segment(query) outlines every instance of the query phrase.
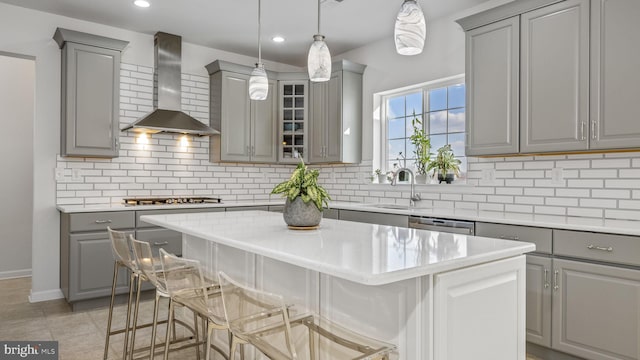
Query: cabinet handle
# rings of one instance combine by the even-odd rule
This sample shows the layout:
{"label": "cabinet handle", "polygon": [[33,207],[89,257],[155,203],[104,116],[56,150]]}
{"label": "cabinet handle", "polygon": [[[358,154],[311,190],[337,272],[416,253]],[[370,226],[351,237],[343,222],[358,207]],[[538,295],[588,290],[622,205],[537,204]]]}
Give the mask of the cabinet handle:
{"label": "cabinet handle", "polygon": [[154,242],[153,245],[156,246],[162,246],[167,245],[170,243],[167,241],[163,242]]}
{"label": "cabinet handle", "polygon": [[596,246],[591,244],[586,247],[590,250],[597,250],[611,252],[613,251],[613,248],[611,247],[606,247]]}
{"label": "cabinet handle", "polygon": [[583,122],[585,121],[581,122],[581,140],[585,140],[585,122]]}
{"label": "cabinet handle", "polygon": [[554,288],[553,286],[554,291],[557,291],[559,289],[558,280],[559,271],[557,270],[555,270],[554,273]]}
{"label": "cabinet handle", "polygon": [[594,140],[598,139],[597,138],[596,127],[597,125],[595,120],[594,119],[591,123],[591,138]]}
{"label": "cabinet handle", "polygon": [[105,224],[112,223],[112,220],[95,220],[95,223],[98,224]]}
{"label": "cabinet handle", "polygon": [[516,235],[514,236],[500,235],[499,238],[502,239],[518,241],[519,239],[520,238]]}
{"label": "cabinet handle", "polygon": [[550,287],[550,285],[548,277],[549,270],[545,268],[544,271],[544,288],[546,289]]}

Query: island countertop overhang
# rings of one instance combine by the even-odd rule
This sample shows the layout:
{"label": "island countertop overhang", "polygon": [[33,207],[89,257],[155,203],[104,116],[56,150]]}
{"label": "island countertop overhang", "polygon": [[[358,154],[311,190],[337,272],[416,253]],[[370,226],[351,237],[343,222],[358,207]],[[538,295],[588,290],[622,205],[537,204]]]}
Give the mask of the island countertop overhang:
{"label": "island countertop overhang", "polygon": [[381,285],[453,270],[520,255],[535,250],[535,244],[523,242],[427,231],[422,230],[327,219],[323,219],[319,230],[288,230],[280,214],[257,211],[156,215],[141,216],[141,220],[195,237],[301,267],[365,285]]}

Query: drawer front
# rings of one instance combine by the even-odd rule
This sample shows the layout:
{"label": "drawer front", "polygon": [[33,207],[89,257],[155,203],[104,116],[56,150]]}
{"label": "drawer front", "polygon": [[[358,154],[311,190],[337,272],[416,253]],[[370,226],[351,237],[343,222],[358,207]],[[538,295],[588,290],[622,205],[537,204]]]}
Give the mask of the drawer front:
{"label": "drawer front", "polygon": [[146,229],[142,230],[137,230],[135,235],[137,240],[149,242],[154,256],[155,257],[159,256],[159,249],[161,248],[170,253],[177,255],[182,255],[182,234],[175,231],[164,229]]}
{"label": "drawer front", "polygon": [[173,209],[151,210],[139,210],[135,212],[135,218],[136,228],[148,228],[157,227],[157,225],[151,224],[140,220],[140,217],[146,215],[162,215],[175,214],[188,213],[211,212],[223,212],[226,210],[223,208],[194,208],[192,209]]}
{"label": "drawer front", "polygon": [[112,212],[104,212],[78,213],[70,214],[70,232],[91,231],[106,231],[107,227],[109,226],[114,229],[127,229],[135,227],[135,217],[133,211],[116,211]]}
{"label": "drawer front", "polygon": [[269,211],[269,207],[267,206],[241,206],[239,207],[232,207],[226,208],[227,213],[228,212],[233,211],[243,211],[256,210]]}
{"label": "drawer front", "polygon": [[339,219],[342,220],[374,224],[404,227],[408,227],[408,216],[404,215],[400,215],[380,213],[348,210],[339,210]]}
{"label": "drawer front", "polygon": [[553,250],[555,255],[562,255],[608,262],[626,264],[640,266],[640,237],[572,231],[564,230],[553,230],[554,243]]}
{"label": "drawer front", "polygon": [[475,236],[479,236],[497,238],[508,240],[514,240],[534,243],[537,246],[535,252],[540,253],[551,254],[552,250],[552,230],[550,229],[524,226],[488,223],[476,222]]}

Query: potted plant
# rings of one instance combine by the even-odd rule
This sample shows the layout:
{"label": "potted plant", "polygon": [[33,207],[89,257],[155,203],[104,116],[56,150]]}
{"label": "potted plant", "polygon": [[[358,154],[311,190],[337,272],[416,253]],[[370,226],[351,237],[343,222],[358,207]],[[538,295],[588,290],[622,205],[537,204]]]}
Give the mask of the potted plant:
{"label": "potted plant", "polygon": [[317,227],[321,220],[324,206],[328,206],[327,201],[331,199],[326,190],[321,186],[317,182],[319,174],[319,170],[315,169],[308,169],[302,160],[293,172],[289,180],[283,182],[275,186],[270,194],[281,194],[286,197],[286,201],[283,213],[284,221],[292,228],[309,228]]}
{"label": "potted plant", "polygon": [[454,176],[459,176],[459,166],[462,162],[458,159],[456,159],[450,144],[447,144],[437,150],[436,158],[428,165],[427,171],[434,170],[434,177],[436,172],[438,173],[438,178],[440,184],[444,180],[448,185],[454,180]]}
{"label": "potted plant", "polygon": [[388,173],[384,173],[380,170],[382,169],[376,169],[374,172],[374,174],[377,178],[379,184],[383,184],[386,182]]}
{"label": "potted plant", "polygon": [[425,184],[427,181],[427,169],[431,162],[431,155],[430,151],[431,147],[430,140],[425,134],[423,130],[421,121],[416,117],[412,120],[413,132],[409,139],[414,146],[414,150],[416,171],[416,176],[415,183]]}

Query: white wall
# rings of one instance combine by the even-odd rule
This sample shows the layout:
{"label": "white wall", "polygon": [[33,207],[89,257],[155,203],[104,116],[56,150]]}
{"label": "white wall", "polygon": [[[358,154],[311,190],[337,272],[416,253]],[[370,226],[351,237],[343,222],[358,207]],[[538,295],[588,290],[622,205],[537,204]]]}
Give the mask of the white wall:
{"label": "white wall", "polygon": [[[57,26],[128,41],[130,45],[124,50],[122,58],[123,62],[153,67],[153,36],[112,27],[4,4],[0,6],[0,51],[26,55],[35,57],[36,67],[36,92],[34,132],[34,199],[33,218],[38,220],[33,223],[33,256],[32,301],[44,300],[60,296],[59,281],[59,214],[55,207],[56,195],[56,185],[54,179],[54,170],[59,149],[60,117],[60,72],[61,52],[52,37]],[[185,43],[183,47],[183,72],[194,74],[207,75],[203,66],[214,60],[221,59],[251,66],[256,62],[254,58]],[[268,68],[277,71],[295,71],[299,68],[266,62]]]}
{"label": "white wall", "polygon": [[0,119],[0,126],[6,135],[0,143],[0,167],[2,174],[0,178],[0,196],[5,206],[0,207],[0,228],[2,233],[0,240],[0,278],[27,276],[31,273],[31,264],[33,193],[33,130],[35,83],[35,62],[31,59],[27,59],[10,56],[4,56],[0,52],[0,108],[2,112]]}

